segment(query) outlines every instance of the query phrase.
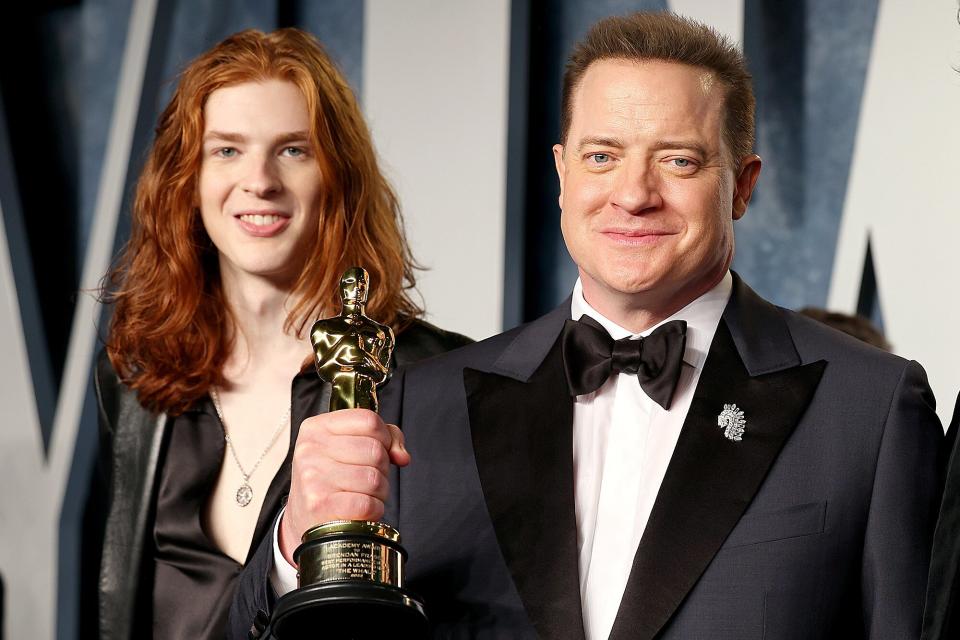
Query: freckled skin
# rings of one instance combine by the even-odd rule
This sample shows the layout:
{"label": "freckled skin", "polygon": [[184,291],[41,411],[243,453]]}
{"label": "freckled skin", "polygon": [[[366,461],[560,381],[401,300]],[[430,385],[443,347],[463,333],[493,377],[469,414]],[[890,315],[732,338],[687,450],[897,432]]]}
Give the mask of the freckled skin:
{"label": "freckled skin", "polygon": [[744,214],[761,165],[755,154],[733,162],[723,138],[723,100],[726,89],[709,71],[681,64],[657,61],[601,60],[589,66],[574,94],[571,124],[565,144],[553,147],[560,184],[561,227],[569,252],[578,266],[586,300],[603,314],[632,330],[640,331],[667,317],[713,287],[727,271],[734,254],[733,222]]}

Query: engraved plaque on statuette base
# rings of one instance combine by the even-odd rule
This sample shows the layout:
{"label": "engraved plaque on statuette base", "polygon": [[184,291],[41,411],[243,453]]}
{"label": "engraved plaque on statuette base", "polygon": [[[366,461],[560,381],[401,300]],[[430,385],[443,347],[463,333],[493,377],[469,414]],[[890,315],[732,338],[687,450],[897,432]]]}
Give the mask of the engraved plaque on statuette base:
{"label": "engraved plaque on statuette base", "polygon": [[428,627],[422,604],[418,597],[403,588],[403,565],[406,554],[399,542],[399,533],[384,523],[357,521],[335,521],[316,526],[304,534],[304,541],[294,555],[300,570],[299,578],[300,588],[279,599],[271,624],[273,635],[283,640],[303,638],[324,637],[362,640],[387,637],[427,638]]}

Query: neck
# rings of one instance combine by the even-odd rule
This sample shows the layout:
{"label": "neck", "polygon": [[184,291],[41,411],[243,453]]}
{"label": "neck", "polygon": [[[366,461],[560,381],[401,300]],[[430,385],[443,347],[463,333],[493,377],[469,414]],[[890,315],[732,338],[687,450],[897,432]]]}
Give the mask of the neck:
{"label": "neck", "polygon": [[345,300],[342,304],[342,311],[343,315],[357,316],[358,315],[365,315],[365,304],[354,300]]}
{"label": "neck", "polygon": [[605,317],[634,334],[641,333],[662,322],[714,288],[726,276],[727,269],[723,268],[719,273],[692,285],[666,294],[659,294],[655,291],[632,294],[605,295],[600,287],[594,287],[592,282],[581,274],[581,280],[585,301]]}
{"label": "neck", "polygon": [[230,380],[247,377],[250,371],[259,369],[285,371],[294,376],[310,351],[308,341],[296,335],[295,328],[287,332],[284,327],[290,310],[296,303],[288,290],[280,288],[265,280],[245,279],[241,282],[231,278],[224,278],[222,283],[225,300],[231,310],[234,322],[233,347],[224,368],[224,375]]}

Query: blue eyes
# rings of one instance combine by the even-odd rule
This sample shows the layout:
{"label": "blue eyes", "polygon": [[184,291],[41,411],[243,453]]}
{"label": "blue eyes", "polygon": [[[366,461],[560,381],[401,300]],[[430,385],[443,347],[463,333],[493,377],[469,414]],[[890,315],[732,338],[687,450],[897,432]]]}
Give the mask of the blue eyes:
{"label": "blue eyes", "polygon": [[[615,160],[610,154],[604,153],[591,153],[586,156],[587,162],[594,167],[603,167],[612,164]],[[696,168],[697,164],[692,159],[681,157],[664,159],[670,167],[683,170],[692,169]]]}
{"label": "blue eyes", "polygon": [[[284,147],[281,151],[281,155],[292,158],[301,158],[308,155],[307,150],[302,147],[291,146],[289,147]],[[222,158],[227,159],[236,157],[240,153],[237,148],[229,147],[222,147],[214,150],[212,155]]]}

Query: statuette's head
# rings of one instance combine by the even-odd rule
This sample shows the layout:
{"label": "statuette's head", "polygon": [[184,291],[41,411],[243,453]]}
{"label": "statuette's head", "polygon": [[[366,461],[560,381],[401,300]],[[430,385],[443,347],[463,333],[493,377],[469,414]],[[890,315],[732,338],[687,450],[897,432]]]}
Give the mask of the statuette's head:
{"label": "statuette's head", "polygon": [[368,274],[365,269],[358,267],[351,267],[346,270],[341,279],[341,298],[344,303],[361,304],[366,303],[367,297]]}

